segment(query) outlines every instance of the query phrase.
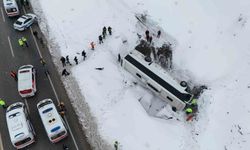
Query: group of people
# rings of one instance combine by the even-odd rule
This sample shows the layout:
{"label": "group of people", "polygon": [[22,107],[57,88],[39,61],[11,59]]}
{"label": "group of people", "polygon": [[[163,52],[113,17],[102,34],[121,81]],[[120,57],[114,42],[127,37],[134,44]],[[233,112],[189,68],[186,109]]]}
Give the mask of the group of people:
{"label": "group of people", "polygon": [[19,46],[23,47],[25,45],[27,47],[29,47],[27,40],[25,37],[21,37],[23,38],[18,39]]}
{"label": "group of people", "polygon": [[107,35],[107,29],[109,34],[110,35],[112,35],[112,28],[110,26],[107,28],[105,27],[107,26],[104,26],[102,32],[101,36],[100,34],[99,37],[99,44],[102,44],[103,43],[103,39],[105,39]]}
{"label": "group of people", "polygon": [[[149,30],[146,30],[145,33],[146,41],[150,43],[151,44],[153,39],[152,34],[151,36]],[[160,38],[161,34],[161,30],[158,30],[157,35],[157,36],[155,37]]]}

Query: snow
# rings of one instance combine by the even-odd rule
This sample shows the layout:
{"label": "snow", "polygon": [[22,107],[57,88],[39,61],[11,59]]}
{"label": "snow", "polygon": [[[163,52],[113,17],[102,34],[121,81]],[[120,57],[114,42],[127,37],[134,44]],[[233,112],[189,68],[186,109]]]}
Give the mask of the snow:
{"label": "snow", "polygon": [[[250,107],[249,103],[250,89],[250,46],[249,42],[250,28],[248,22],[250,15],[250,1],[244,0],[233,1],[223,0],[198,1],[194,0],[164,0],[70,0],[43,0],[37,1],[31,0],[36,13],[41,19],[40,25],[49,42],[50,50],[59,71],[63,70],[58,58],[69,55],[71,63],[76,55],[81,64],[66,68],[72,72],[72,77],[62,78],[81,121],[91,144],[96,149],[112,149],[114,140],[118,140],[123,150],[163,150],[167,149],[180,150],[217,150],[221,149],[230,150],[247,150],[250,145]],[[139,84],[134,86],[133,81],[137,81],[117,63],[117,54],[127,52],[133,49],[136,44],[137,37],[136,33],[144,35],[145,30],[137,26],[137,21],[134,13],[147,13],[147,17],[157,23],[156,25],[176,41],[173,56],[173,75],[196,84],[206,84],[209,88],[201,96],[198,102],[200,109],[197,120],[190,122],[185,122],[182,113],[172,113],[168,106],[162,110],[161,114],[174,117],[174,119],[168,120],[157,118],[149,115],[143,107],[147,107],[151,101],[161,101],[150,92]],[[101,33],[103,26],[112,26],[114,35],[107,37],[102,45],[98,45],[98,37]],[[80,54],[83,49],[87,52],[87,58],[84,62]],[[90,41],[97,43],[94,51],[90,50]],[[143,98],[144,104],[140,105],[139,98]],[[95,70],[99,67],[104,67],[104,70]],[[129,41],[123,45],[124,39]]]}

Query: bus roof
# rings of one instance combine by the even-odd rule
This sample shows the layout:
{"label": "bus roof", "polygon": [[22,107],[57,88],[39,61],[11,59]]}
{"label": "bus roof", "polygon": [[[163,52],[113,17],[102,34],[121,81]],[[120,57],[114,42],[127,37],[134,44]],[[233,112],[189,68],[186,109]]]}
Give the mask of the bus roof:
{"label": "bus roof", "polygon": [[160,85],[164,88],[169,91],[175,96],[181,100],[186,102],[190,100],[192,96],[192,95],[185,91],[186,88],[179,85],[177,81],[172,78],[167,71],[163,70],[158,64],[151,62],[146,62],[142,54],[136,50],[135,50],[128,54],[129,55],[125,56],[125,60],[132,64],[139,70],[145,74],[158,84]]}
{"label": "bus roof", "polygon": [[23,107],[17,107],[14,109],[12,109],[6,113],[6,117],[7,123],[8,128],[11,140],[12,141],[16,141],[23,138],[24,137],[26,137],[29,133],[28,125],[26,119]]}
{"label": "bus roof", "polygon": [[61,117],[58,112],[54,104],[51,99],[47,99],[40,101],[37,105],[38,110],[42,121],[47,133],[49,136],[55,134],[60,131],[65,130],[66,130],[62,121]]}

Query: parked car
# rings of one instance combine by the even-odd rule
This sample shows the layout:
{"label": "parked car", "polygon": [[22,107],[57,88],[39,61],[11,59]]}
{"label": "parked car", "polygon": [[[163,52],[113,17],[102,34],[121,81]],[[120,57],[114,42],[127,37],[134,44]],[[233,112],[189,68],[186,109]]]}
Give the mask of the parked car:
{"label": "parked car", "polygon": [[34,23],[37,21],[37,16],[34,14],[29,13],[24,15],[23,15],[16,20],[18,21],[15,21],[14,25],[14,29],[21,31],[24,31],[25,30],[29,27]]}
{"label": "parked car", "polygon": [[20,67],[18,71],[18,91],[21,97],[27,97],[34,96],[37,89],[36,88],[36,73],[34,67],[31,65],[24,65]]}

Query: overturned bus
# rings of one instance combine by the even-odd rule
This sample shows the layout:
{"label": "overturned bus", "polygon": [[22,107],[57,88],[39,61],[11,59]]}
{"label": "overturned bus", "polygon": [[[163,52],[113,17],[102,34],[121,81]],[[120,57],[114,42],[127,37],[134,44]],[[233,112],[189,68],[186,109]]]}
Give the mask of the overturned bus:
{"label": "overturned bus", "polygon": [[134,50],[121,59],[121,64],[125,70],[126,69],[129,72],[139,80],[154,93],[165,101],[171,105],[173,110],[182,110],[185,108],[186,104],[190,103],[193,97],[193,95],[187,92],[187,88],[184,84],[180,84],[175,80],[164,70],[157,64],[153,62],[150,62],[145,60],[145,56],[139,52],[135,50]]}

